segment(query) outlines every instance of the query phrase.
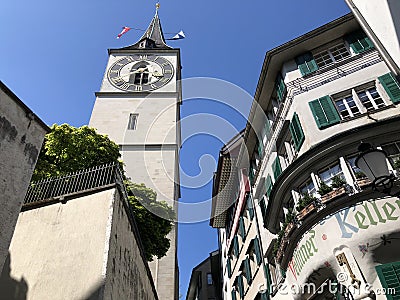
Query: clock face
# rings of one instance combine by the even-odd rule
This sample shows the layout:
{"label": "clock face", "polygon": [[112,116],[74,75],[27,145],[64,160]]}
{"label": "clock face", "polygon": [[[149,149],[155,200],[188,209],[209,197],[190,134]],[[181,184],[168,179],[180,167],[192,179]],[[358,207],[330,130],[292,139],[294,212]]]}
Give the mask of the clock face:
{"label": "clock face", "polygon": [[155,55],[141,55],[137,54],[124,57],[116,61],[108,70],[108,78],[112,85],[121,90],[132,92],[152,91],[161,87],[168,83],[172,78],[174,74],[174,70],[172,64],[165,58]]}

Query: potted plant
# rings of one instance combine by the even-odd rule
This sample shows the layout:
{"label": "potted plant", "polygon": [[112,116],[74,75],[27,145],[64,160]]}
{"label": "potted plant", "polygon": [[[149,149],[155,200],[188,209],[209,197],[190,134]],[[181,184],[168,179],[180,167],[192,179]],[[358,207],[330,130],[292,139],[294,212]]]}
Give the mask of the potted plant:
{"label": "potted plant", "polygon": [[398,170],[400,169],[400,158],[397,158],[394,162],[394,167],[397,171]]}
{"label": "potted plant", "polygon": [[354,173],[356,174],[355,175],[357,184],[360,188],[370,184],[371,182],[367,177],[362,171],[358,171]]}
{"label": "potted plant", "polygon": [[333,188],[332,187],[327,185],[323,180],[320,184],[320,189],[319,187],[318,193],[322,196],[326,195],[327,194],[333,190]]}
{"label": "potted plant", "polygon": [[296,208],[299,212],[298,216],[300,220],[301,219],[304,218],[307,214],[315,209],[315,205],[313,204],[317,199],[313,196],[306,192],[307,193],[303,193]]}
{"label": "potted plant", "polygon": [[331,183],[332,188],[337,189],[342,188],[346,183],[345,179],[340,175],[336,175],[332,177],[332,185]]}
{"label": "potted plant", "polygon": [[288,238],[292,231],[294,227],[293,221],[294,215],[291,213],[287,213],[289,214],[286,214],[284,223],[283,224],[282,229],[284,232],[284,237],[287,238]]}
{"label": "potted plant", "polygon": [[366,177],[366,175],[361,171],[357,171],[354,173],[357,180],[361,179],[365,179]]}

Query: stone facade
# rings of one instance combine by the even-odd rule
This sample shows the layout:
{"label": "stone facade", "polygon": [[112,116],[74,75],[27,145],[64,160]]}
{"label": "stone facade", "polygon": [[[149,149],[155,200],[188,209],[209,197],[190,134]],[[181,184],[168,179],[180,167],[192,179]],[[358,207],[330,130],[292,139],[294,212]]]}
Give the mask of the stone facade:
{"label": "stone facade", "polygon": [[36,163],[45,134],[49,131],[49,128],[14,94],[0,81],[0,186],[0,271],[6,259],[8,250],[20,210]]}
{"label": "stone facade", "polygon": [[[147,32],[137,44],[119,49],[110,49],[108,62],[100,89],[96,94],[96,99],[90,120],[89,126],[96,128],[99,133],[108,135],[111,139],[119,145],[126,174],[133,182],[142,183],[156,192],[158,201],[165,201],[174,208],[177,216],[177,202],[180,196],[179,173],[179,150],[181,146],[180,135],[180,115],[181,93],[180,81],[181,77],[180,68],[180,51],[164,44],[164,40],[157,13],[151,23]],[[145,92],[138,88],[149,89],[149,85],[135,85],[138,90],[126,90],[116,87],[109,75],[113,72],[113,66],[124,60],[129,62],[119,74],[126,69],[134,68],[129,64],[151,64],[157,61],[163,61],[166,65],[170,64],[171,68],[163,74],[164,79],[170,74],[171,78],[165,85],[161,86],[152,85],[152,89]],[[159,297],[166,300],[179,299],[178,286],[177,233],[176,224],[168,236],[170,240],[170,247],[166,256],[160,259],[154,258],[150,266]],[[156,42],[155,47],[139,46],[144,42],[149,38]],[[121,78],[128,80],[127,75],[121,75]],[[131,127],[132,117],[134,118],[135,125]],[[138,71],[131,71],[130,75]]]}
{"label": "stone facade", "polygon": [[137,299],[154,300],[158,299],[147,262],[143,258],[137,229],[128,214],[124,203],[124,199],[117,188],[111,188],[84,196],[76,196],[64,204],[57,203],[21,212],[10,248],[8,266],[4,268],[0,282],[1,295],[12,295],[19,291],[20,295],[18,299]]}
{"label": "stone facade", "polygon": [[[356,165],[357,149],[361,142],[368,143],[388,154],[385,164],[394,177],[399,175],[400,143],[398,136],[400,125],[400,85],[391,65],[385,59],[385,54],[371,41],[352,13],[348,14],[267,52],[238,155],[235,150],[221,157],[214,186],[213,205],[215,209],[211,225],[218,228],[223,274],[223,296],[227,300],[246,299],[396,299],[400,293],[400,256],[398,252],[399,226],[399,200],[393,196],[399,186],[397,179],[391,195],[371,190],[371,183]],[[218,211],[219,203],[227,202],[231,196],[236,201],[225,211]],[[228,170],[223,168],[224,162],[234,157],[236,165]],[[232,186],[231,195],[219,194],[221,186]]]}

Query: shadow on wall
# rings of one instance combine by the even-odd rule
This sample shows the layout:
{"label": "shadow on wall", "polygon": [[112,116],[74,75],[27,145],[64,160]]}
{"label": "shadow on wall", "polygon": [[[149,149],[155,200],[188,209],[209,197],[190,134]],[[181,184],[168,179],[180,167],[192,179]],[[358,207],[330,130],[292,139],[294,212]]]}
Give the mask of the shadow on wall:
{"label": "shadow on wall", "polygon": [[12,278],[10,274],[11,270],[11,262],[10,253],[9,253],[6,260],[1,274],[0,281],[0,289],[1,299],[14,300],[23,300],[27,299],[28,284],[23,277],[19,280]]}
{"label": "shadow on wall", "polygon": [[96,300],[103,299],[102,294],[103,296],[103,285],[101,285],[96,289],[89,295],[83,299],[81,300]]}

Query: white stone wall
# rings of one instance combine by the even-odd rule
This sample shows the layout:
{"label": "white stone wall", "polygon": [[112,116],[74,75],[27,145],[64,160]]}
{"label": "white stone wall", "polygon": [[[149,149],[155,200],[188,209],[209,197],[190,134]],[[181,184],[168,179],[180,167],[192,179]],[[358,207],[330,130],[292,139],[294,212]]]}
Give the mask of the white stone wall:
{"label": "white stone wall", "polygon": [[[368,34],[371,28],[371,30],[395,62],[400,69],[400,50],[399,46],[400,34],[400,3],[396,0],[376,0],[372,1],[358,0],[345,0],[348,5]],[[374,40],[370,33],[370,37]]]}
{"label": "white stone wall", "polygon": [[[111,227],[109,238],[106,278],[105,282],[103,299],[137,299],[150,300],[157,299],[153,292],[152,280],[150,270],[140,253],[138,246],[138,240],[139,236],[135,236],[133,227],[129,221],[127,213],[117,191],[113,203]],[[110,223],[108,223],[108,230],[110,227]]]}
{"label": "white stone wall", "polygon": [[69,299],[157,299],[153,292],[151,285],[152,278],[148,276],[146,269],[147,262],[143,261],[139,251],[136,238],[131,229],[128,218],[116,189],[111,189],[89,195],[72,199],[65,204],[58,203],[26,211],[20,214],[10,248],[9,264],[4,267],[0,283],[0,288],[2,295],[10,295],[18,290],[23,292],[20,299],[39,299],[44,300]]}
{"label": "white stone wall", "polygon": [[20,210],[40,151],[44,136],[48,130],[43,123],[38,121],[35,117],[7,88],[2,86],[0,90],[0,204],[1,208],[0,213],[0,271],[6,259],[8,250]]}
{"label": "white stone wall", "polygon": [[[180,147],[179,102],[180,93],[177,82],[178,58],[176,53],[158,53],[157,55],[163,57],[171,62],[175,70],[174,75],[170,82],[149,94],[143,93],[125,93],[117,89],[110,84],[107,77],[108,68],[117,60],[124,56],[132,54],[132,50],[125,53],[111,54],[109,60],[100,91],[97,95],[89,125],[97,129],[99,133],[106,134],[119,145],[125,167],[126,174],[133,182],[142,183],[156,191],[158,200],[166,201],[177,210],[176,202],[179,196],[178,188],[179,180],[179,151]],[[178,298],[178,278],[176,244],[176,232],[175,227],[169,235],[171,246],[166,256],[160,260],[156,259],[150,265],[156,287],[160,299],[172,300]],[[136,130],[127,130],[129,117],[132,113],[138,114]]]}

